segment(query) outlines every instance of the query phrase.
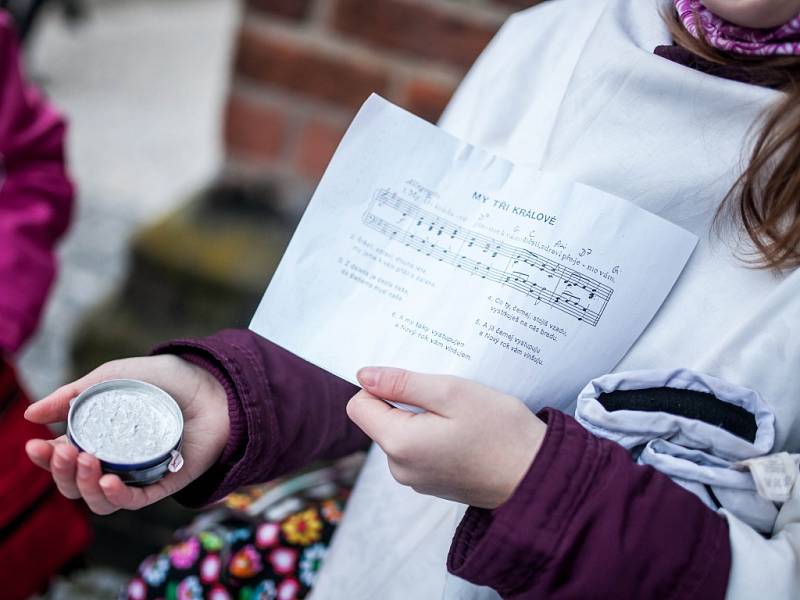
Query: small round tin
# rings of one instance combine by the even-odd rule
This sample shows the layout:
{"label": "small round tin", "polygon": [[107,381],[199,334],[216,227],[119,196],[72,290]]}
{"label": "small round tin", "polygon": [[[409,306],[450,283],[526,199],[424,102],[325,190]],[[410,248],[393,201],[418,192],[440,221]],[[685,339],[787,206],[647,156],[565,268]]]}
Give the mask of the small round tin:
{"label": "small round tin", "polygon": [[180,453],[183,430],[183,415],[176,401],[166,392],[157,386],[130,378],[106,381],[89,387],[71,401],[68,415],[67,434],[70,441],[79,449],[98,457],[104,472],[116,474],[127,485],[142,486],[154,483],[170,472],[177,472],[184,463]]}

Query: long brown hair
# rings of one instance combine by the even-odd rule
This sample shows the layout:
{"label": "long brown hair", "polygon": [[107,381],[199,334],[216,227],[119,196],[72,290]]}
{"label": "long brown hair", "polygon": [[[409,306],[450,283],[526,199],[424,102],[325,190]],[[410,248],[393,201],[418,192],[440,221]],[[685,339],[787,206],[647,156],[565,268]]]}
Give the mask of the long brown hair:
{"label": "long brown hair", "polygon": [[763,268],[786,269],[800,266],[800,56],[757,57],[737,55],[716,49],[703,38],[698,39],[689,33],[673,9],[666,17],[674,42],[694,54],[712,63],[745,71],[751,81],[781,90],[785,96],[763,116],[748,165],[726,196],[718,211],[716,220],[717,226],[727,217],[737,220],[751,240],[756,251],[743,257],[752,265]]}

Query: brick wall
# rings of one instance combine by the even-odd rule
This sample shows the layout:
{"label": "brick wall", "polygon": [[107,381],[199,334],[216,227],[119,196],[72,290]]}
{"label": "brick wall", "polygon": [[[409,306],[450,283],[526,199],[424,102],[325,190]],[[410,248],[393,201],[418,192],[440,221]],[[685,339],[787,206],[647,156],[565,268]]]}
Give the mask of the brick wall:
{"label": "brick wall", "polygon": [[301,210],[356,110],[371,92],[376,92],[434,123],[466,70],[510,13],[534,4],[541,0],[245,0],[244,16],[238,37],[230,96],[227,104],[224,124],[228,177],[269,182],[278,192],[276,200],[292,213]]}

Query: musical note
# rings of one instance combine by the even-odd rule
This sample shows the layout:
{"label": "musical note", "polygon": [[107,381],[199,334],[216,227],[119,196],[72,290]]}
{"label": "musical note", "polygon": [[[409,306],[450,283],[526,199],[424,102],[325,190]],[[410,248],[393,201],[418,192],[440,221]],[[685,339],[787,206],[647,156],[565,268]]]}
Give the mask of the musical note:
{"label": "musical note", "polygon": [[[516,290],[539,302],[546,304],[592,326],[596,326],[613,294],[612,288],[584,274],[525,248],[520,248],[461,227],[404,199],[390,190],[379,190],[363,217],[363,223],[374,230],[444,264],[448,264],[478,277]],[[402,221],[405,216],[412,216],[411,220]]]}

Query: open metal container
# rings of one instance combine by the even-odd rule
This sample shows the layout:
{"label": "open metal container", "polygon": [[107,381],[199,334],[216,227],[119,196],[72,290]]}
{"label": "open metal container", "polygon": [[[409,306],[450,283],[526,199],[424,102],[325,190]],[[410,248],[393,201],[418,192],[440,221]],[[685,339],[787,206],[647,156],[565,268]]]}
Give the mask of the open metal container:
{"label": "open metal container", "polygon": [[172,396],[157,386],[131,378],[106,381],[89,387],[70,402],[67,429],[68,440],[80,450],[96,456],[100,461],[103,472],[115,474],[127,485],[142,486],[154,483],[170,472],[177,472],[184,462],[180,453],[184,425],[183,416],[179,406]]}

